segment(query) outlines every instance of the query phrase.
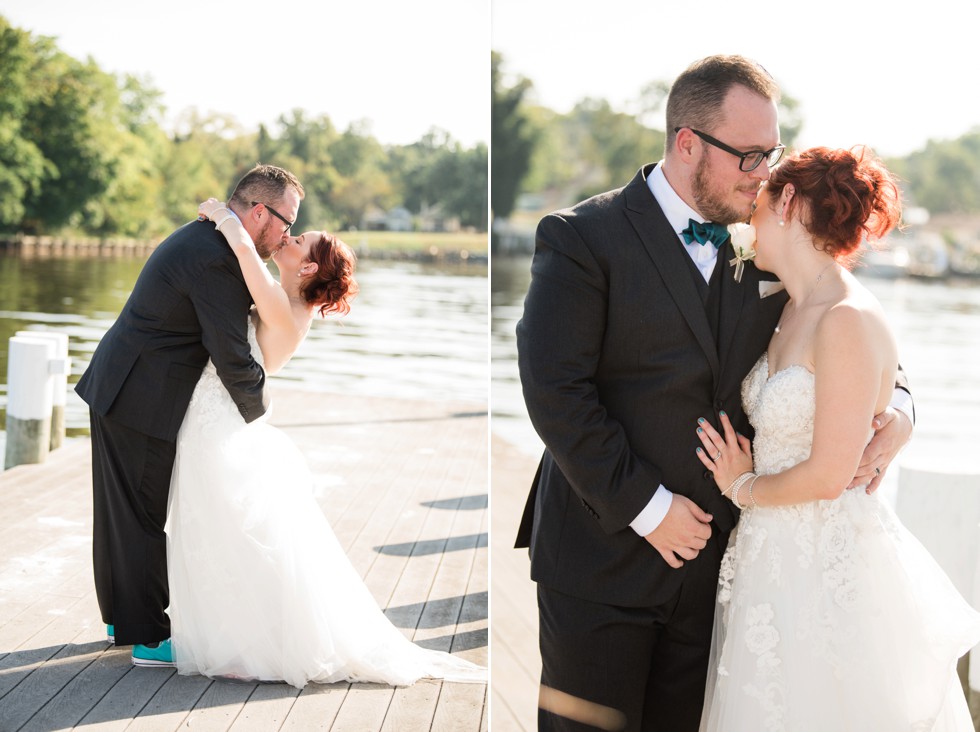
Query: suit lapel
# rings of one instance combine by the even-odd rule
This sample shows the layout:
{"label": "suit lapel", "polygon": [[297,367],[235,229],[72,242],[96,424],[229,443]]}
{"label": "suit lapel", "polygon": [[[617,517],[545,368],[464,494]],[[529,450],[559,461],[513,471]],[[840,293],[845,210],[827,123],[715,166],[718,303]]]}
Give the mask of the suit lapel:
{"label": "suit lapel", "polygon": [[684,258],[688,257],[671,226],[648,188],[646,177],[653,166],[647,166],[639,171],[637,175],[624,190],[625,212],[627,217],[660,274],[672,298],[691,329],[696,340],[706,355],[716,381],[720,372],[718,352],[702,300]]}
{"label": "suit lapel", "polygon": [[753,278],[744,276],[741,283],[734,281],[734,266],[729,263],[735,255],[730,239],[719,252],[716,267],[722,268],[720,283],[721,310],[719,320],[719,328],[718,351],[720,363],[724,365],[732,345],[738,327],[747,289],[752,283]]}

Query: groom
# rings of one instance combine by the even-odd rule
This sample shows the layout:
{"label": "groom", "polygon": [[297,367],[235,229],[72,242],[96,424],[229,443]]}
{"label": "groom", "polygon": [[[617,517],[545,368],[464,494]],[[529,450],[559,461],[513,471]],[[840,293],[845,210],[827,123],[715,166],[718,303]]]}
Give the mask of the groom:
{"label": "groom", "polygon": [[[741,407],[740,382],[766,347],[787,297],[769,277],[749,264],[739,282],[733,278],[733,251],[721,225],[719,238],[687,228],[707,220],[727,224],[748,219],[756,193],[780,155],[776,84],[763,68],[739,56],[714,56],[695,63],[676,80],[668,98],[665,160],[642,168],[626,188],[606,193],[544,218],[538,226],[531,281],[517,335],[521,379],[529,415],[546,448],[528,501],[516,546],[530,546],[532,579],[537,583],[542,666],[539,724],[541,730],[625,729],[664,732],[695,732],[700,722],[720,560],[738,515],[696,457],[696,419],[726,412],[741,434],[752,434]],[[911,433],[911,421],[889,409],[865,456],[858,480],[884,470]]]}
{"label": "groom", "polygon": [[[177,433],[196,384],[209,358],[247,423],[266,412],[265,373],[251,355],[247,337],[247,315],[252,301],[235,255],[212,222],[192,221],[173,233],[149,257],[122,312],[100,342],[75,390],[90,407],[93,477],[93,555],[96,592],[103,620],[117,645],[133,645],[134,665],[172,665],[169,618],[165,611],[169,603],[165,526]],[[305,191],[294,175],[276,166],[260,165],[245,173],[228,202],[265,259],[286,240]]]}

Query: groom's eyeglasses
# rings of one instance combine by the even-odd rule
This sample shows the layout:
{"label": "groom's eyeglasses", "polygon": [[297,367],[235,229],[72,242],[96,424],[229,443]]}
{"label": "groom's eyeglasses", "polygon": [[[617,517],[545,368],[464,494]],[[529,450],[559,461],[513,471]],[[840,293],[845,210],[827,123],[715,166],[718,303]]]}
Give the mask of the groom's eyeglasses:
{"label": "groom's eyeglasses", "polygon": [[[781,144],[767,151],[760,151],[742,152],[723,143],[707,134],[693,128],[688,128],[696,135],[706,142],[722,150],[740,158],[739,169],[744,172],[750,172],[756,169],[765,159],[769,168],[774,167],[781,158],[785,150],[785,146]],[[682,127],[675,127],[675,133],[679,131]]]}
{"label": "groom's eyeglasses", "polygon": [[250,204],[253,207],[258,205],[262,205],[274,216],[286,224],[284,231],[284,233],[289,231],[295,223],[294,221],[290,221],[269,205],[261,202],[251,201]]}

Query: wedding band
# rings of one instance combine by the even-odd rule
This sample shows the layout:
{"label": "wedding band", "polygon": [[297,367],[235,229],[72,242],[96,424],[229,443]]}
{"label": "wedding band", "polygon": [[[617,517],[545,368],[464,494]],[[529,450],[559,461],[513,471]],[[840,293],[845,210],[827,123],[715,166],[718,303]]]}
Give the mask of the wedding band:
{"label": "wedding band", "polygon": [[874,470],[877,476],[881,474],[881,472],[880,468],[876,467],[875,466]]}
{"label": "wedding band", "polygon": [[713,461],[717,461],[722,455],[722,451],[720,449],[717,454],[712,458]]}

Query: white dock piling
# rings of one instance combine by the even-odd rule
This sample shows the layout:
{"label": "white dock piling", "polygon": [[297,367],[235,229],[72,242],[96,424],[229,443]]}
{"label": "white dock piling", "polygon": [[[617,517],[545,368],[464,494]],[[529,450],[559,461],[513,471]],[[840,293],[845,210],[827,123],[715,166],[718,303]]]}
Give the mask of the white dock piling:
{"label": "white dock piling", "polygon": [[30,338],[37,338],[50,339],[55,345],[54,359],[50,364],[52,399],[50,450],[56,449],[63,444],[66,432],[65,414],[68,376],[70,372],[70,359],[68,355],[69,342],[67,334],[51,331],[26,331],[19,331],[14,335]]}
{"label": "white dock piling", "polygon": [[51,417],[53,405],[52,383],[54,378],[51,371],[58,369],[55,342],[50,339],[25,336],[14,336],[9,339],[8,362],[8,399],[6,421],[5,469],[24,463],[39,463],[45,460],[50,449],[51,433]]}
{"label": "white dock piling", "polygon": [[[901,466],[896,501],[896,512],[904,525],[916,536],[941,566],[964,597],[976,608],[980,609],[980,474],[956,474]],[[969,686],[974,693],[980,691],[980,645],[970,652],[969,675]]]}

